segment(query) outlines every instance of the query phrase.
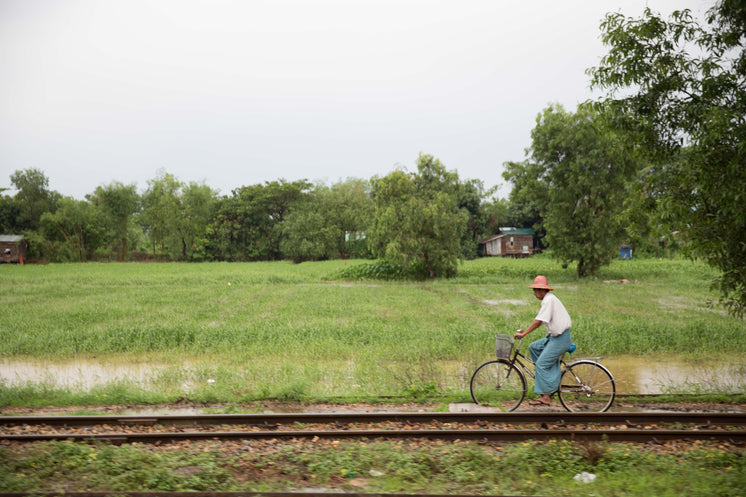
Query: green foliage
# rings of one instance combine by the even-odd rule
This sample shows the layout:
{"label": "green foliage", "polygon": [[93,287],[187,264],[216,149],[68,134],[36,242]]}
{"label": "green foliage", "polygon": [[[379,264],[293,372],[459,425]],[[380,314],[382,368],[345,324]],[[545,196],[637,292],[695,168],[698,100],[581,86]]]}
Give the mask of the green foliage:
{"label": "green foliage", "polygon": [[180,191],[183,186],[174,176],[161,170],[156,178],[148,182],[148,187],[142,196],[142,210],[140,215],[141,223],[149,227],[153,257],[164,256],[170,259],[176,259],[182,255],[183,245],[179,234],[181,225],[185,220],[180,211]]}
{"label": "green foliage", "polygon": [[117,247],[117,261],[128,261],[130,225],[134,215],[139,211],[140,198],[135,184],[125,185],[119,182],[112,182],[111,184],[97,187],[93,194],[86,197],[92,204],[100,209],[106,220],[109,239],[113,245]]}
{"label": "green foliage", "polygon": [[283,254],[297,262],[312,260],[323,260],[332,258],[363,257],[367,255],[367,241],[364,235],[371,222],[374,206],[365,181],[350,179],[327,187],[319,184],[304,201],[295,204],[282,224],[283,237],[280,248]]}
{"label": "green foliage", "polygon": [[[651,450],[647,447],[612,443],[580,444],[569,441],[530,442],[496,445],[460,441],[417,443],[385,441],[359,442],[315,442],[298,440],[287,444],[273,443],[271,451],[250,445],[239,451],[215,444],[191,444],[178,450],[153,448],[136,444],[119,446],[82,444],[67,441],[39,443],[32,446],[5,446],[0,449],[0,490],[6,493],[27,492],[78,492],[82,491],[149,492],[197,491],[206,492],[300,492],[324,487],[338,492],[461,494],[511,495],[515,494],[588,496],[601,495],[647,496],[652,495],[732,496],[741,495],[746,466],[743,450],[720,449],[712,445],[694,443],[673,452]],[[573,481],[573,475],[582,472],[594,473],[598,478],[589,484]]]}
{"label": "green foliage", "polygon": [[274,394],[274,397],[278,400],[284,402],[301,402],[306,400],[308,386],[305,382],[301,381],[285,385]]}
{"label": "green foliage", "polygon": [[496,233],[496,228],[506,224],[499,224],[499,219],[506,219],[507,206],[505,201],[497,200],[487,202],[483,201],[496,191],[496,187],[490,190],[486,190],[482,181],[478,180],[469,180],[458,184],[458,207],[466,216],[466,226],[462,236],[461,243],[462,257],[467,260],[475,259],[478,254],[478,242]]}
{"label": "green foliage", "polygon": [[510,225],[520,227],[531,227],[537,235],[541,246],[547,246],[543,241],[546,233],[543,224],[542,212],[549,203],[549,190],[548,185],[544,178],[544,171],[542,166],[532,161],[525,161],[521,162],[503,162],[504,171],[502,177],[513,185],[509,197],[509,213]]}
{"label": "green foliage", "polygon": [[182,186],[180,201],[180,213],[183,218],[182,222],[178,224],[178,233],[181,246],[181,259],[191,261],[197,261],[214,260],[214,255],[206,252],[207,240],[207,231],[214,214],[215,207],[217,200],[217,192],[205,184],[192,182],[187,185]]}
{"label": "green foliage", "polygon": [[[372,258],[370,236],[375,208],[370,181],[352,178],[329,186],[319,184],[314,187],[305,180],[290,183],[282,180],[238,188],[228,196],[220,197],[205,184],[185,184],[161,168],[140,196],[133,185],[124,185],[118,182],[100,186],[82,202],[47,191],[48,179],[38,170],[19,171],[11,177],[23,189],[13,197],[0,196],[0,232],[24,234],[30,243],[27,261],[70,262],[117,260],[122,261],[249,261],[291,259],[296,262],[354,258]],[[422,156],[419,174],[413,176],[412,188],[420,192],[420,200],[426,207],[411,224],[425,220],[429,228],[420,234],[419,242],[428,242],[429,247],[404,264],[422,278],[433,274],[454,275],[459,256],[470,260],[477,255],[478,240],[491,233],[507,207],[498,201],[492,205],[481,202],[494,191],[486,191],[481,181],[475,179],[460,184],[455,173],[447,173],[432,157]],[[448,193],[431,198],[429,193],[445,189]]]}
{"label": "green foliage", "polygon": [[431,156],[421,154],[418,159],[418,173],[409,174],[402,170],[394,171],[385,177],[374,180],[376,211],[371,236],[373,254],[396,265],[409,268],[421,260],[423,273],[428,278],[455,276],[457,269],[457,263],[462,254],[461,241],[468,215],[458,207],[458,176],[453,172],[448,172],[440,162]]}
{"label": "green foliage", "polygon": [[498,233],[500,227],[507,226],[525,226],[521,223],[517,223],[511,218],[509,213],[510,209],[510,205],[506,199],[493,198],[487,201],[481,203],[480,208],[483,218],[483,223],[481,238],[487,238]]}
{"label": "green foliage", "polygon": [[4,194],[5,188],[0,188],[0,233],[16,233],[20,230],[17,229],[17,222],[20,213],[18,205],[14,202],[12,197]]}
{"label": "green foliage", "polygon": [[648,157],[652,165],[644,174],[645,194],[661,221],[681,232],[683,247],[693,258],[701,258],[721,272],[715,284],[724,301],[735,315],[743,316],[746,308],[746,220],[743,211],[746,178],[744,174],[746,133],[746,36],[746,7],[737,0],[721,0],[708,12],[707,27],[700,26],[687,10],[674,12],[667,20],[647,9],[641,19],[628,18],[620,14],[609,14],[601,25],[603,40],[610,50],[599,66],[590,71],[593,86],[609,89],[603,105],[616,113],[618,127],[624,130]]}
{"label": "green foliage", "polygon": [[522,164],[508,163],[505,176],[515,184],[512,199],[534,212],[538,209],[543,220],[542,227],[547,231],[546,240],[555,255],[565,262],[577,261],[578,277],[594,275],[600,267],[607,265],[616,254],[624,232],[618,218],[624,202],[626,181],[634,174],[634,164],[617,136],[607,128],[604,117],[581,105],[575,114],[566,112],[561,106],[552,105],[537,117],[537,124],[532,133],[531,158]]}
{"label": "green foliage", "polygon": [[41,226],[40,233],[43,237],[44,242],[49,244],[43,252],[44,256],[54,262],[84,262],[92,259],[98,250],[103,247],[106,239],[106,227],[103,213],[87,201],[79,201],[65,196],[58,203],[58,208],[54,213],[46,212],[41,216]]}
{"label": "green foliage", "polygon": [[356,280],[372,279],[393,281],[395,280],[424,279],[422,268],[415,263],[407,268],[399,265],[393,264],[385,260],[377,260],[369,263],[358,263],[347,266],[337,272],[334,277],[336,278]]}
{"label": "green foliage", "polygon": [[176,180],[174,176],[161,170],[156,178],[150,181],[148,188],[142,196],[142,208],[139,218],[141,224],[150,236],[151,250],[154,258],[159,259],[187,261],[194,260],[198,261],[210,259],[209,254],[205,253],[205,239],[208,226],[213,217],[217,193],[204,184],[191,183],[187,185]]}
{"label": "green foliage", "polygon": [[[183,490],[206,491],[232,484],[232,478],[228,469],[219,467],[214,460],[214,455],[202,453],[193,455],[153,453],[137,446],[93,446],[63,442],[59,443],[40,444],[38,451],[33,450],[13,463],[9,462],[0,486],[0,490],[53,488],[57,485],[70,483],[74,488],[91,489],[105,489],[109,491],[129,491],[133,489],[152,491],[178,491]],[[180,471],[184,467],[189,471]]]}
{"label": "green foliage", "polygon": [[16,233],[24,231],[38,231],[42,214],[46,212],[54,212],[61,197],[59,193],[49,190],[49,181],[45,174],[40,170],[33,168],[14,172],[10,178],[12,183],[18,191],[12,200],[16,207],[17,218],[12,221],[11,229]]}
{"label": "green foliage", "polygon": [[242,187],[233,191],[231,197],[225,197],[219,201],[216,215],[212,225],[208,231],[209,246],[215,258],[220,260],[237,261],[276,260],[281,258],[280,246],[283,237],[282,223],[294,204],[305,199],[312,185],[305,180],[289,182],[283,179],[255,185]]}

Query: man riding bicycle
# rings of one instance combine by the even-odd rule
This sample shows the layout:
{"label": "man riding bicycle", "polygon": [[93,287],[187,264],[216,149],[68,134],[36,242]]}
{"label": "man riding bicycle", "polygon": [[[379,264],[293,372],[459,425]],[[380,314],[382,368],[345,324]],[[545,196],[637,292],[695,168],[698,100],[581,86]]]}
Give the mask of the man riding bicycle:
{"label": "man riding bicycle", "polygon": [[535,297],[541,301],[541,307],[536,317],[529,327],[515,333],[514,338],[522,338],[542,325],[546,325],[547,331],[546,337],[532,342],[529,347],[530,356],[535,365],[535,381],[534,392],[539,395],[538,399],[529,402],[530,405],[551,405],[550,395],[559,389],[561,370],[559,358],[570,349],[572,342],[570,333],[571,319],[569,314],[559,299],[550,292],[554,289],[548,285],[548,281],[545,276],[537,275],[533,284],[528,287],[533,289]]}

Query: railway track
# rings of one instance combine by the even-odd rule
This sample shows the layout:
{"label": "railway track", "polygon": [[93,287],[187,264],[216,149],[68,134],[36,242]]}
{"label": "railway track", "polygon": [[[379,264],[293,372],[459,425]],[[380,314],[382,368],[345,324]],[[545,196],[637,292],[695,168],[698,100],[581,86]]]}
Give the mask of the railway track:
{"label": "railway track", "polygon": [[746,413],[611,413],[595,414],[559,412],[555,413],[443,413],[419,412],[415,413],[336,413],[242,414],[142,416],[16,416],[0,417],[0,444],[58,440],[93,441],[116,444],[133,443],[164,443],[180,441],[216,440],[369,439],[409,439],[476,440],[482,442],[507,442],[529,440],[567,439],[581,441],[642,442],[665,442],[673,440],[713,440],[741,445],[746,444]]}

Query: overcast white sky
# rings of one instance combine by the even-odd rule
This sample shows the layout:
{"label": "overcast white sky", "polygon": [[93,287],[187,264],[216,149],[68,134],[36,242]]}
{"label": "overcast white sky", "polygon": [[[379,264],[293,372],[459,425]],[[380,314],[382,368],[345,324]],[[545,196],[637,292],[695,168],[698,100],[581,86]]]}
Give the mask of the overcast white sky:
{"label": "overcast white sky", "polygon": [[501,175],[503,161],[523,161],[537,113],[554,101],[573,111],[577,104],[592,97],[585,69],[596,65],[606,51],[599,39],[599,25],[606,11],[640,17],[645,7],[667,15],[675,9],[689,8],[701,16],[715,0],[375,0],[0,0],[0,187],[11,187],[10,175],[19,169],[38,168],[48,176],[51,189],[78,199],[111,182],[135,183],[142,192],[161,169],[186,182],[202,182],[228,196],[234,188],[280,179],[320,181],[329,185],[349,177],[366,179],[391,172],[399,164],[413,171],[419,152],[432,154],[463,179],[481,179],[487,187],[501,185],[501,197],[510,192]]}

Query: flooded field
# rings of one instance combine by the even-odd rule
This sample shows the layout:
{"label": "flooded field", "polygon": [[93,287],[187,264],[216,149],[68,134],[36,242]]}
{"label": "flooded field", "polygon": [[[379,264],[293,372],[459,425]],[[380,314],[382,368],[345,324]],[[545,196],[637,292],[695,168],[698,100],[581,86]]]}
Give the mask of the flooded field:
{"label": "flooded field", "polygon": [[65,388],[75,391],[84,391],[96,386],[121,381],[125,381],[141,385],[148,384],[156,372],[165,367],[149,364],[114,364],[91,360],[64,362],[56,361],[52,362],[31,360],[2,360],[0,364],[0,382],[10,386],[21,386],[25,384],[42,384],[57,388]]}
{"label": "flooded field", "polygon": [[[715,363],[689,363],[667,357],[620,357],[616,358],[605,358],[601,361],[613,374],[617,383],[617,393],[624,394],[691,393],[729,392],[736,393],[746,392],[746,362],[740,359]],[[123,381],[128,383],[147,387],[159,372],[174,366],[145,363],[111,363],[94,360],[81,360],[68,362],[32,360],[1,360],[0,365],[0,385],[19,386],[26,384],[43,384],[51,388],[65,388],[75,391],[84,391],[102,385]],[[185,384],[184,388],[188,390],[190,386]]]}
{"label": "flooded field", "polygon": [[623,357],[603,359],[603,363],[615,376],[618,393],[630,393],[651,394],[672,392],[677,393],[717,393],[721,392],[738,393],[746,392],[746,362],[741,360],[689,363],[666,357],[656,358]]}

